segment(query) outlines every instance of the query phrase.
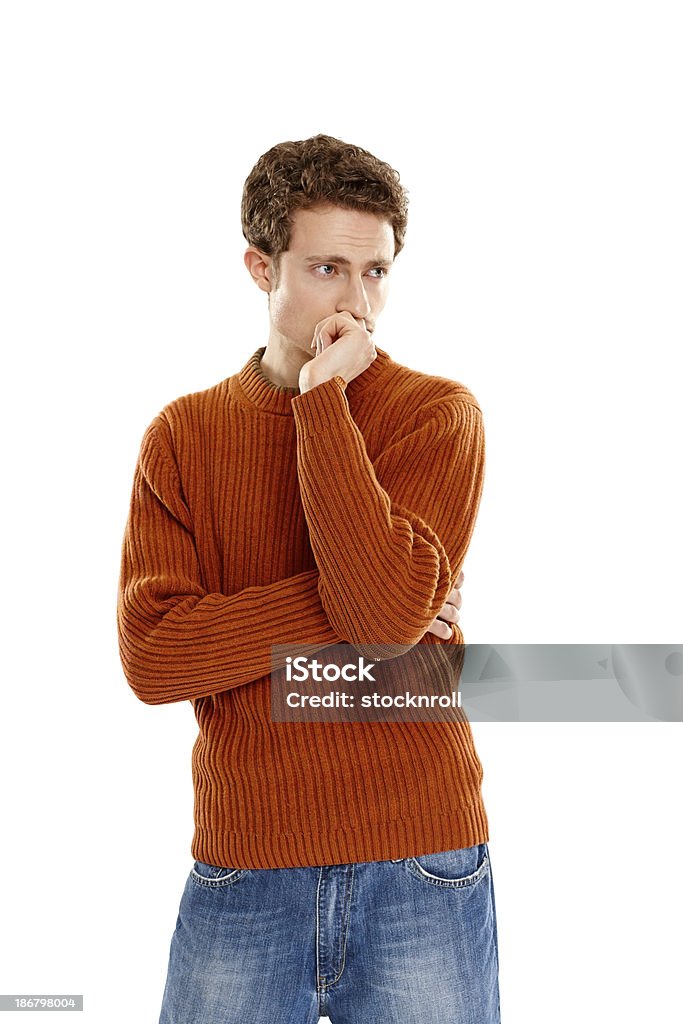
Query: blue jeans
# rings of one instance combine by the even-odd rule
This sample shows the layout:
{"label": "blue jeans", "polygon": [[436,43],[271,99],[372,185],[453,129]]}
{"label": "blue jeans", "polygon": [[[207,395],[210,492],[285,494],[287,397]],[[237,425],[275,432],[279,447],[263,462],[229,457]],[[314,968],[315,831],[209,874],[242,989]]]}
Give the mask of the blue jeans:
{"label": "blue jeans", "polygon": [[472,847],[399,859],[323,866],[265,869],[223,867],[195,861],[186,882],[172,939],[159,1024],[311,1024],[324,1015],[334,1024],[498,1024],[500,1020],[497,930],[493,881],[487,842]]}

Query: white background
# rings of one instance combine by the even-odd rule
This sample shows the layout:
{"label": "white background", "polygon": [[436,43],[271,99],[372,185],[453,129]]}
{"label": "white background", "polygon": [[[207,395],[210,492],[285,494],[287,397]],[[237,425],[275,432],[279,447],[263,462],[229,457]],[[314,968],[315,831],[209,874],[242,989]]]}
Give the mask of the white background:
{"label": "white background", "polygon": [[[192,808],[190,753],[197,729],[190,703],[146,707],[129,689],[118,660],[115,608],[121,542],[141,433],[166,402],[229,377],[268,337],[266,297],[247,276],[239,214],[242,184],[258,156],[277,142],[323,132],[363,146],[398,168],[410,195],[410,225],[375,341],[400,363],[465,382],[483,407],[488,441],[485,491],[465,570],[461,627],[469,643],[674,643],[681,639],[681,308],[682,249],[681,36],[675,3],[552,3],[257,5],[182,3],[25,3],[3,3],[0,24],[3,397],[4,649],[1,762],[0,993],[84,993],[87,1022],[157,1021],[170,941],[191,856]],[[680,832],[681,724],[645,722],[632,724],[473,724],[484,780],[498,916],[503,1024],[678,1020],[683,841]]]}

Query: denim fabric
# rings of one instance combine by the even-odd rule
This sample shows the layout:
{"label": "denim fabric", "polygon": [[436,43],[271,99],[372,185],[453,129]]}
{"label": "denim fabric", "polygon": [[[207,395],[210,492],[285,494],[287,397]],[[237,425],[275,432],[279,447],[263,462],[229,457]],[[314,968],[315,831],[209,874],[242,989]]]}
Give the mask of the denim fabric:
{"label": "denim fabric", "polygon": [[493,881],[488,843],[466,848],[392,860],[309,867],[256,869],[215,866],[195,861],[185,884],[171,946],[159,1024],[308,1024],[326,1016],[334,1024],[496,1024],[500,1021],[497,930]]}

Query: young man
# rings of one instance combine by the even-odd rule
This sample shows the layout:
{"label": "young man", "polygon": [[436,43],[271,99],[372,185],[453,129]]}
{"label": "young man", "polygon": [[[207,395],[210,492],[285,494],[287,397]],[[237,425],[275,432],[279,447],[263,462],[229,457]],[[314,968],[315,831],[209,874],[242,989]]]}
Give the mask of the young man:
{"label": "young man", "polygon": [[118,618],[121,659],[130,687],[148,705],[191,700],[200,729],[191,756],[195,792],[193,864],[184,888],[171,947],[160,1024],[303,1023],[316,1020],[489,1024],[499,1021],[497,929],[482,776],[468,721],[275,721],[270,711],[273,645],[306,645],[308,651],[348,643],[350,652],[383,650],[382,645],[464,644],[457,623],[463,563],[475,522],[483,486],[485,449],[481,409],[464,384],[404,367],[374,343],[374,335],[407,224],[407,198],[396,171],[366,151],[323,134],[307,140],[279,144],[260,157],[244,185],[242,209],[246,267],[268,299],[270,336],[237,373],[208,389],[173,400],[152,420],[141,442],[122,554]]}

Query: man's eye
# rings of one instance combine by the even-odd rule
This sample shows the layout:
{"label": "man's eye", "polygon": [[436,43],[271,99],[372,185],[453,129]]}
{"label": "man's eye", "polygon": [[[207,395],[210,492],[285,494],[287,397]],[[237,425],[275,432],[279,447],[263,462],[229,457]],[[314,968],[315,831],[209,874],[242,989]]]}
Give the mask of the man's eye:
{"label": "man's eye", "polygon": [[[386,277],[387,273],[387,269],[384,267],[376,267],[371,269],[376,271],[380,271],[379,278]],[[318,265],[315,270],[323,270],[327,268],[334,272],[334,266],[330,264],[323,265]],[[323,273],[322,276],[328,277],[332,275],[331,274]]]}

